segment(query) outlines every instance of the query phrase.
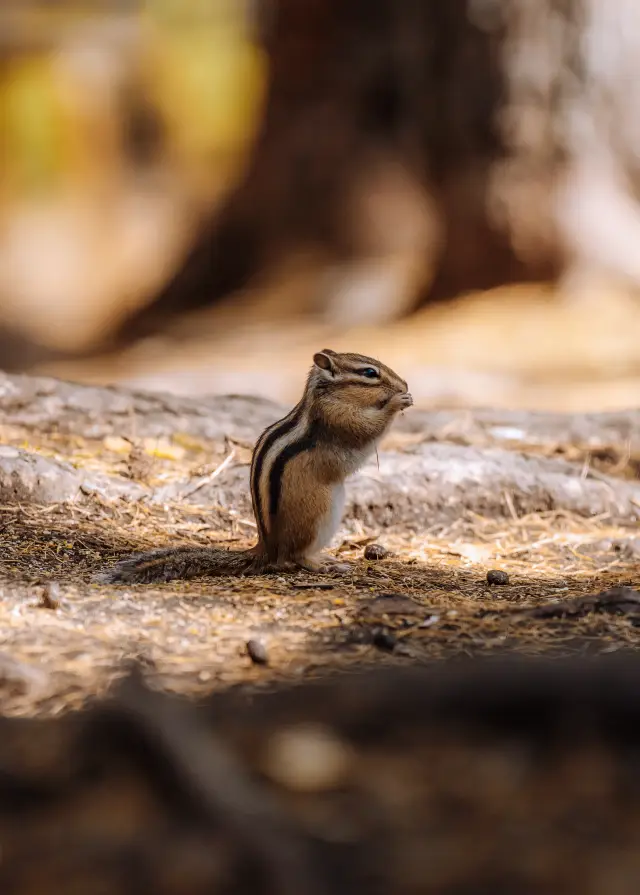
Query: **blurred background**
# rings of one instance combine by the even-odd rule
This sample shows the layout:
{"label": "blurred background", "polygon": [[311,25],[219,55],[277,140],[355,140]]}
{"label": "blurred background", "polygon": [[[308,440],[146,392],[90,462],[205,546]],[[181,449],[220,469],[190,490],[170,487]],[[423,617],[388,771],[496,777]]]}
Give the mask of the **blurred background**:
{"label": "blurred background", "polygon": [[634,0],[256,0],[4,0],[0,6],[0,369],[52,374],[84,382],[121,383],[185,394],[254,393],[288,403],[296,399],[312,353],[322,347],[372,353],[400,371],[423,406],[491,406],[583,411],[631,407],[640,393],[640,8]]}

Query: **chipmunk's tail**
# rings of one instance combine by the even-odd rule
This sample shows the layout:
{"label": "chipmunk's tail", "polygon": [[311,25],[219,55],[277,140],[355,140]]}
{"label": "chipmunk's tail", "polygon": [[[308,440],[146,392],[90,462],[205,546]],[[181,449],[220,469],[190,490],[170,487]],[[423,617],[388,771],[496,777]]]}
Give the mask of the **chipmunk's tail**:
{"label": "chipmunk's tail", "polygon": [[165,582],[175,579],[188,579],[201,576],[240,575],[248,573],[259,573],[266,566],[266,562],[251,550],[243,551],[234,551],[213,547],[194,548],[190,547],[161,549],[132,555],[118,562],[112,568],[98,574],[94,579],[97,583],[108,584],[131,584]]}

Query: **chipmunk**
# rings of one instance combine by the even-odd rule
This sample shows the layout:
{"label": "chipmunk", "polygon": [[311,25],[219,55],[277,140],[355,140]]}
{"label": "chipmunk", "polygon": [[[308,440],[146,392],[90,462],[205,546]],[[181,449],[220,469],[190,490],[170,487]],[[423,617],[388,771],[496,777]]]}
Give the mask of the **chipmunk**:
{"label": "chipmunk", "polygon": [[327,349],[315,354],[302,399],[289,414],[266,429],[259,438],[253,451],[250,478],[253,509],[258,531],[258,544],[244,552],[212,547],[182,547],[157,550],[125,558],[97,578],[103,583],[148,583],[210,575],[258,574],[273,571],[303,569],[314,572],[328,570],[345,571],[349,566],[321,553],[333,538],[340,524],[345,500],[344,480],[365,463],[397,413],[413,404],[405,382],[392,370],[374,358],[352,353],[339,353]]}

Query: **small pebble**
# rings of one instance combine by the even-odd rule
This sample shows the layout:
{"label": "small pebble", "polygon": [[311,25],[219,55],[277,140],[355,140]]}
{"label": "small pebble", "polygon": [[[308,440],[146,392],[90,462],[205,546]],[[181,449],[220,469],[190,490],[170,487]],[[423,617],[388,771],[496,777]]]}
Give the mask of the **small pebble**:
{"label": "small pebble", "polygon": [[397,644],[397,640],[395,636],[389,632],[383,629],[378,629],[373,633],[372,642],[377,648],[391,653],[395,648]]}
{"label": "small pebble", "polygon": [[264,665],[268,664],[268,655],[264,644],[257,640],[253,639],[246,642],[246,649],[249,656],[253,663],[259,665]]}
{"label": "small pebble", "polygon": [[420,623],[419,628],[428,628],[432,626],[438,622],[440,618],[440,616],[436,614],[432,614],[422,622]]}
{"label": "small pebble", "polygon": [[507,573],[501,570],[489,570],[486,577],[487,582],[490,586],[495,585],[509,585],[509,577]]}
{"label": "small pebble", "polygon": [[45,583],[39,605],[42,608],[53,610],[60,608],[60,585],[55,581]]}
{"label": "small pebble", "polygon": [[364,558],[368,560],[381,560],[388,556],[389,551],[386,548],[379,544],[368,544],[364,551]]}
{"label": "small pebble", "polygon": [[635,561],[640,558],[640,538],[631,538],[633,539],[615,541],[612,546],[615,552],[621,554],[624,559]]}
{"label": "small pebble", "polygon": [[348,777],[353,760],[350,748],[331,729],[317,725],[301,725],[279,731],[270,737],[265,751],[264,762],[266,772],[273,779],[292,790],[303,792],[318,792],[331,789],[339,785]]}

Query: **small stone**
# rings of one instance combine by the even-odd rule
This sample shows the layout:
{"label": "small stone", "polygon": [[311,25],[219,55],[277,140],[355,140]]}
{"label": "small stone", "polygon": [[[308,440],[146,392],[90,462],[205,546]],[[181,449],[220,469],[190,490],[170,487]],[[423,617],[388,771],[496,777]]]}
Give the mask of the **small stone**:
{"label": "small stone", "polygon": [[55,581],[45,583],[39,605],[39,607],[51,610],[57,610],[60,606],[60,587],[59,583]]}
{"label": "small stone", "polygon": [[255,639],[251,639],[246,644],[246,650],[252,662],[258,665],[268,665],[268,656],[266,648],[262,642]]}
{"label": "small stone", "polygon": [[395,636],[385,629],[376,629],[373,633],[372,641],[374,646],[384,651],[391,652],[394,650],[397,644],[397,640]]}
{"label": "small stone", "polygon": [[437,614],[432,614],[422,622],[419,626],[419,628],[428,628],[436,624],[440,620],[440,616]]}
{"label": "small stone", "polygon": [[384,559],[388,556],[389,552],[386,548],[379,544],[368,544],[364,551],[364,559],[375,561]]}
{"label": "small stone", "polygon": [[505,572],[501,570],[491,570],[487,572],[486,580],[489,586],[499,586],[508,585],[510,582],[509,575]]}
{"label": "small stone", "polygon": [[622,556],[623,559],[634,561],[640,558],[640,538],[633,538],[626,540],[618,540],[614,542],[612,546],[614,551]]}
{"label": "small stone", "polygon": [[332,789],[340,785],[348,777],[352,761],[351,749],[331,730],[323,726],[309,724],[281,730],[270,737],[265,752],[264,761],[266,773],[274,780],[292,790],[303,792],[318,792]]}

